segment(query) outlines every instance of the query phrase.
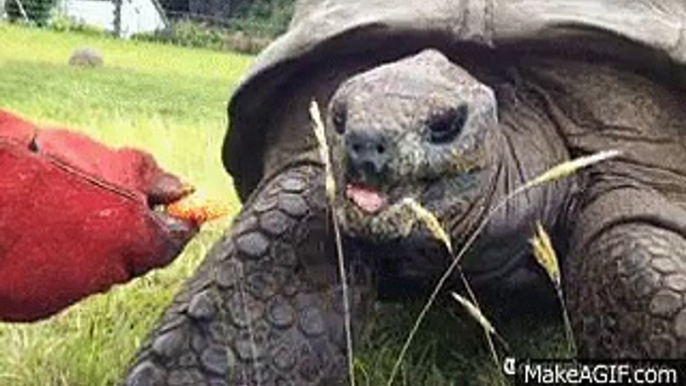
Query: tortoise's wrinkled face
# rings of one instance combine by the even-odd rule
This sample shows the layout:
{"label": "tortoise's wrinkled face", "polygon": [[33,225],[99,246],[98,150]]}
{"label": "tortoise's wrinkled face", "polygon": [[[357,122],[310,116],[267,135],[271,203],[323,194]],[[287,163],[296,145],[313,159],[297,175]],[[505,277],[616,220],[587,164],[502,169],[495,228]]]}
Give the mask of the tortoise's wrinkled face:
{"label": "tortoise's wrinkled face", "polygon": [[343,228],[351,234],[381,240],[406,236],[407,232],[398,222],[408,217],[398,215],[398,204],[405,198],[413,198],[439,217],[442,222],[451,227],[462,218],[482,188],[482,173],[487,165],[484,149],[486,134],[496,125],[496,102],[492,91],[464,70],[452,63],[437,51],[427,50],[417,55],[355,76],[341,85],[333,97],[328,108],[327,121],[332,160],[337,187],[336,215]]}

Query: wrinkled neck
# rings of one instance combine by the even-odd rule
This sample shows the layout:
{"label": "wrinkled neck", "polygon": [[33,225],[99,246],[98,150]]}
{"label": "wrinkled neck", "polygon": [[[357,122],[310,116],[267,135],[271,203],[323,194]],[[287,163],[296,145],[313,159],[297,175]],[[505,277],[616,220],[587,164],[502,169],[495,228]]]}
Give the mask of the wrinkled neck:
{"label": "wrinkled neck", "polygon": [[[525,132],[520,131],[518,127],[514,127],[509,124],[503,125],[500,166],[501,171],[494,181],[496,194],[494,196],[501,200],[507,198],[507,203],[494,217],[495,222],[503,222],[505,226],[519,224],[526,227],[533,222],[539,222],[544,226],[550,228],[555,226],[564,210],[575,178],[571,177],[562,178],[528,188],[525,185],[556,165],[569,161],[570,157],[565,144],[552,128],[539,126]],[[494,201],[492,205],[498,204]]]}
{"label": "wrinkled neck", "polygon": [[[527,189],[513,196],[512,194],[530,181],[552,167],[569,160],[569,153],[563,139],[558,133],[554,123],[542,110],[534,109],[532,104],[518,99],[517,103],[504,106],[501,110],[499,126],[491,134],[487,140],[491,169],[488,177],[487,190],[483,195],[482,220],[491,211],[488,222],[474,248],[474,252],[465,261],[465,269],[487,273],[494,273],[514,263],[515,256],[522,258],[530,253],[529,242],[535,225],[540,222],[548,232],[553,233],[558,226],[563,223],[575,181],[574,177],[569,177]],[[500,208],[492,212],[496,207]]]}

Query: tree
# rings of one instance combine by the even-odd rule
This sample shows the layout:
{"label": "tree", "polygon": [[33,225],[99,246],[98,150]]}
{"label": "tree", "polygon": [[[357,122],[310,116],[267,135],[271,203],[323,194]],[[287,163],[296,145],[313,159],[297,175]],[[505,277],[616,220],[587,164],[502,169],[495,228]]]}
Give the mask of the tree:
{"label": "tree", "polygon": [[29,20],[39,25],[46,25],[50,16],[50,12],[55,4],[55,0],[7,0],[6,7],[6,11],[10,20],[23,20],[24,18],[23,12],[25,12]]}

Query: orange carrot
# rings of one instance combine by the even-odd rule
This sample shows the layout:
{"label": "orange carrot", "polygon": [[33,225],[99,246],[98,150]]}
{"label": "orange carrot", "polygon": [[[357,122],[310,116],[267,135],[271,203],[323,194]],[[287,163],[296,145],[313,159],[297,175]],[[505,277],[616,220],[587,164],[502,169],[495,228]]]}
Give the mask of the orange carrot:
{"label": "orange carrot", "polygon": [[203,194],[197,192],[168,205],[166,209],[168,214],[174,217],[195,222],[199,224],[222,217],[228,214],[230,210],[227,204],[218,200],[210,198]]}

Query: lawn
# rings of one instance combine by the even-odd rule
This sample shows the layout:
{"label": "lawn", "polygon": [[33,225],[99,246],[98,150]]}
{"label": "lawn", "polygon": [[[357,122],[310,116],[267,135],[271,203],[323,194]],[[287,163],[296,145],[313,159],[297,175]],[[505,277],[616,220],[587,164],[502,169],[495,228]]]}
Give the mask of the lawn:
{"label": "lawn", "polygon": [[[219,154],[226,123],[226,102],[240,75],[250,63],[251,57],[216,52],[17,27],[0,23],[0,106],[44,125],[69,126],[114,146],[137,146],[152,152],[162,165],[238,209],[230,178],[221,166]],[[84,386],[115,385],[138,344],[178,287],[191,273],[213,241],[229,223],[227,219],[208,225],[173,264],[105,294],[94,296],[47,321],[26,325],[0,324],[0,385],[33,386]],[[433,313],[416,339],[396,385],[491,385],[505,382],[491,363],[479,328],[464,317],[457,304],[449,303]],[[380,312],[368,330],[356,362],[358,385],[383,385],[421,304],[410,306],[380,305]],[[522,318],[505,324],[503,330],[514,352],[521,355],[554,355],[563,351],[558,323]],[[71,50],[81,46],[93,47],[104,53],[105,67],[98,69],[75,69],[66,65]]]}
{"label": "lawn", "polygon": [[[0,106],[44,125],[66,126],[82,131],[113,146],[137,146],[152,152],[161,164],[206,191],[231,203],[236,210],[239,206],[233,192],[231,179],[222,168],[219,155],[226,124],[226,102],[239,75],[250,62],[251,57],[118,40],[21,28],[0,24]],[[112,385],[120,375],[137,344],[183,280],[189,276],[213,240],[227,224],[227,220],[207,226],[174,264],[127,285],[118,287],[106,294],[94,296],[47,321],[30,325],[0,325],[0,385],[83,386]],[[105,67],[95,70],[72,68],[66,65],[71,51],[81,45],[97,48],[105,57]]]}

